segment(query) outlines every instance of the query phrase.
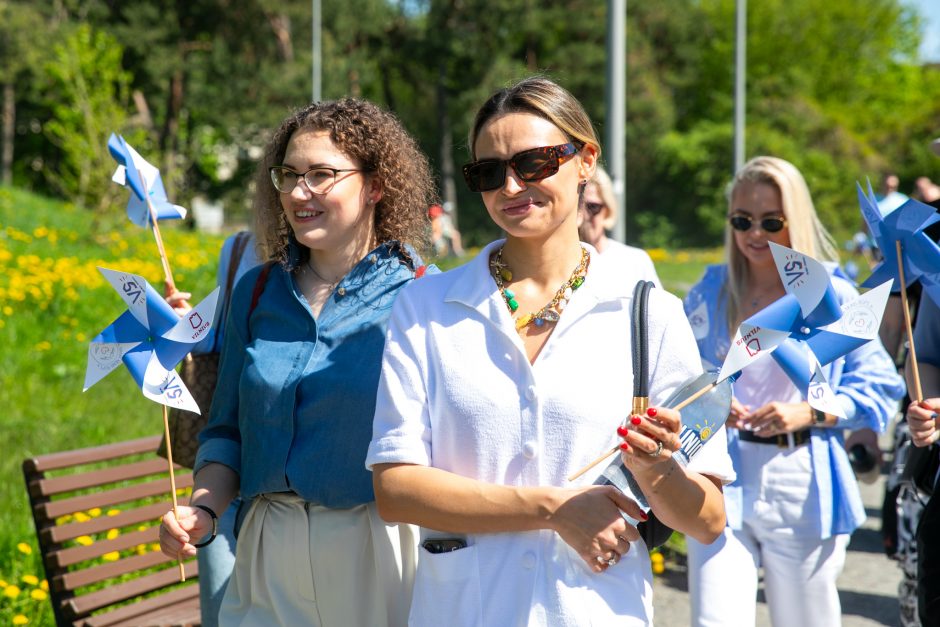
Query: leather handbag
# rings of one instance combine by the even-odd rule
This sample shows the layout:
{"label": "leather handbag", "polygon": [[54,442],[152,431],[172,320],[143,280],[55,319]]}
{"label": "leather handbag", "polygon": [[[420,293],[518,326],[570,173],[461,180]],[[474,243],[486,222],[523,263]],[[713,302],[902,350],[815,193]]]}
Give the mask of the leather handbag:
{"label": "leather handbag", "polygon": [[[213,346],[210,352],[187,355],[182,364],[179,374],[201,411],[201,415],[177,408],[169,408],[168,413],[168,421],[173,454],[173,461],[180,466],[190,468],[194,466],[199,443],[198,435],[208,422],[209,411],[217,382],[220,352],[217,345],[218,332],[213,335]],[[250,236],[249,232],[241,232],[236,235],[231,251],[225,290],[218,321],[222,325],[226,319],[235,277]],[[162,439],[157,454],[166,458],[166,441]]]}

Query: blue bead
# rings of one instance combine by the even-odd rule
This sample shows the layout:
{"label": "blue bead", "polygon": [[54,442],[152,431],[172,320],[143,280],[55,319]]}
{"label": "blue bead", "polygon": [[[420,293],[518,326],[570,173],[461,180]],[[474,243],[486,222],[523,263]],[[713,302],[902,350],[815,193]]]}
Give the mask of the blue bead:
{"label": "blue bead", "polygon": [[536,318],[535,321],[535,325],[539,327],[543,326],[545,322],[542,318]]}

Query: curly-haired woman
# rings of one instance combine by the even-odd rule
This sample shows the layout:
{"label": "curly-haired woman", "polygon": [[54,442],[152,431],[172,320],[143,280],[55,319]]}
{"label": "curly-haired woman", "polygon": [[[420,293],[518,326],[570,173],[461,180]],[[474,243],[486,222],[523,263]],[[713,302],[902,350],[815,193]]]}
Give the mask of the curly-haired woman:
{"label": "curly-haired woman", "polygon": [[312,104],[287,118],[275,133],[258,173],[256,198],[257,238],[266,264],[247,273],[234,290],[221,358],[218,386],[195,466],[195,484],[189,507],[180,507],[179,521],[170,512],[162,518],[161,547],[168,556],[190,556],[212,537],[214,520],[238,491],[244,500],[235,567],[220,611],[221,625],[404,625],[410,602],[417,539],[408,525],[386,525],[376,513],[371,477],[363,465],[371,431],[387,318],[396,292],[425,271],[414,247],[426,237],[426,212],[435,192],[426,157],[394,116],[365,100],[346,99]]}

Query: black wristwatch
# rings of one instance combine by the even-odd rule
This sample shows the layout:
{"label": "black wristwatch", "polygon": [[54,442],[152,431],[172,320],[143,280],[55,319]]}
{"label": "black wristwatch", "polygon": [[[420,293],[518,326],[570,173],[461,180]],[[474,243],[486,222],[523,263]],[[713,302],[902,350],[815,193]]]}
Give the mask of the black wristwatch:
{"label": "black wristwatch", "polygon": [[821,427],[826,426],[827,420],[827,414],[819,409],[813,408],[814,421],[815,425]]}

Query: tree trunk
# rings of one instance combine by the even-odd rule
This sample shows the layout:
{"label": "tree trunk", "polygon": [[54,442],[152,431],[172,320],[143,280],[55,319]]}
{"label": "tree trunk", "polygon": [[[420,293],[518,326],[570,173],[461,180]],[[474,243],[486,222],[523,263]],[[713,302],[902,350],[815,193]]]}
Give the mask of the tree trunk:
{"label": "tree trunk", "polygon": [[439,136],[441,179],[443,200],[445,207],[449,208],[454,226],[458,226],[457,196],[454,178],[454,173],[452,128],[448,108],[449,101],[446,84],[446,63],[442,60],[439,64],[439,69],[437,85],[437,117]]}
{"label": "tree trunk", "polygon": [[183,83],[183,72],[180,68],[173,72],[170,81],[170,86],[168,97],[166,117],[160,139],[160,148],[164,157],[163,180],[169,198],[173,199],[176,189],[176,178],[175,173],[176,157],[179,146],[179,133],[180,115],[182,107],[184,90]]}
{"label": "tree trunk", "polygon": [[2,157],[0,157],[0,183],[7,185],[12,184],[12,167],[14,152],[15,126],[15,88],[11,81],[3,85],[2,141]]}

